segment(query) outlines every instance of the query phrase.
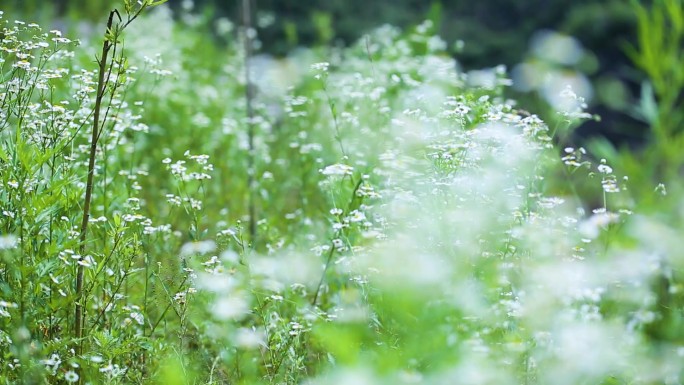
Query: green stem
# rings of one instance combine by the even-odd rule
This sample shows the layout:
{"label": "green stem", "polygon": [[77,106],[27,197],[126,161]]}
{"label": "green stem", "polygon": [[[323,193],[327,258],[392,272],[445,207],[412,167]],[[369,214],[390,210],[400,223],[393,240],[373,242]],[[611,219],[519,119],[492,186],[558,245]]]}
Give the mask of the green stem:
{"label": "green stem", "polygon": [[[87,178],[84,205],[79,237],[80,247],[79,252],[82,258],[85,256],[88,225],[90,214],[90,208],[92,199],[93,185],[97,147],[97,140],[99,136],[100,120],[101,109],[105,91],[105,75],[107,71],[107,60],[113,44],[107,36],[103,43],[101,56],[99,63],[97,92],[94,110],[92,132],[90,147],[88,171]],[[78,354],[82,352],[82,344],[83,330],[85,318],[83,301],[84,275],[84,265],[78,265],[76,281],[76,298],[74,324],[74,337],[78,342]],[[107,23],[107,29],[106,34],[112,33],[113,21],[116,11],[111,11]]]}

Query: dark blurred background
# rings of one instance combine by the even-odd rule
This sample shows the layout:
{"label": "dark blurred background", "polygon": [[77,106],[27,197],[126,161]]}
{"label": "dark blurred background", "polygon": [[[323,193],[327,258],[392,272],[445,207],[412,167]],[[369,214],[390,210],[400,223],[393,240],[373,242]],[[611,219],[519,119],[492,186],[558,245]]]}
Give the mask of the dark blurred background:
{"label": "dark blurred background", "polygon": [[[480,0],[476,1],[446,0],[252,0],[262,51],[277,56],[283,56],[298,46],[312,46],[324,44],[346,45],[354,42],[367,31],[383,24],[389,24],[404,28],[411,28],[426,19],[434,20],[441,37],[447,42],[448,52],[454,56],[464,70],[488,67],[504,64],[512,71],[521,63],[540,63],[539,52],[535,55],[531,43],[541,30],[552,31],[573,37],[582,47],[581,57],[571,63],[543,63],[545,68],[551,68],[559,73],[580,73],[593,85],[591,112],[601,115],[602,123],[589,122],[580,127],[571,140],[579,140],[596,135],[605,136],[614,142],[639,145],[646,134],[646,125],[632,117],[627,113],[638,97],[642,75],[636,71],[624,53],[624,45],[635,40],[636,16],[626,0]],[[119,2],[84,0],[2,0],[3,8],[42,18],[59,17],[68,20],[100,20],[110,7]],[[227,17],[239,23],[241,0],[170,0],[169,5],[180,13],[187,12],[208,13],[215,17]],[[526,107],[536,112],[543,100],[533,93],[513,95]]]}

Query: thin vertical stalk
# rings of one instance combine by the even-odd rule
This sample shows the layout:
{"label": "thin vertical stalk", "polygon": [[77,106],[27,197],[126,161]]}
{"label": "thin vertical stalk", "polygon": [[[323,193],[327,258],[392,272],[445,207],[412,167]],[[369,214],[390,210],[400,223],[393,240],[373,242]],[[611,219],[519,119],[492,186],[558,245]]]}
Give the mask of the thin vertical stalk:
{"label": "thin vertical stalk", "polygon": [[[96,154],[100,128],[100,118],[102,103],[104,98],[106,82],[105,75],[107,72],[107,62],[110,50],[115,43],[111,42],[107,36],[103,43],[101,56],[99,61],[98,76],[98,83],[93,118],[92,134],[91,139],[90,146],[88,170],[82,219],[81,223],[79,240],[80,244],[79,252],[82,258],[85,256],[87,234],[94,183],[94,177]],[[77,269],[76,284],[76,296],[74,326],[74,336],[77,340],[81,340],[82,336],[85,318],[83,302],[84,274],[84,266],[79,264]],[[114,15],[119,13],[112,11],[108,17],[106,34],[109,35],[112,31]],[[82,342],[78,343],[80,353]]]}
{"label": "thin vertical stalk", "polygon": [[248,141],[248,159],[247,176],[249,227],[248,229],[253,248],[255,246],[257,234],[256,223],[257,223],[256,212],[255,175],[255,157],[254,138],[255,134],[254,123],[254,112],[253,108],[254,88],[251,77],[252,37],[251,0],[242,0],[243,26],[243,33],[245,81],[245,93]]}
{"label": "thin vertical stalk", "polygon": [[[331,239],[330,247],[321,277],[314,293],[311,303],[312,306],[317,306],[317,303],[325,282],[326,275],[333,261],[333,257],[336,249]],[[346,210],[344,215],[347,215],[357,208],[361,202],[357,199],[357,193],[363,182],[363,178],[359,178],[358,182],[356,183],[351,195],[351,199]],[[333,239],[338,238],[346,231],[342,229],[336,232]]]}

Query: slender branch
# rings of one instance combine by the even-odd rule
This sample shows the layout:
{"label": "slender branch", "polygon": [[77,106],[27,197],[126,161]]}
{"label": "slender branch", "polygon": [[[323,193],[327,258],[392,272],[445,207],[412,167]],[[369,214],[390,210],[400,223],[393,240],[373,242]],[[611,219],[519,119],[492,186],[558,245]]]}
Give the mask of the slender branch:
{"label": "slender branch", "polygon": [[107,311],[107,309],[111,306],[120,290],[123,284],[127,279],[129,275],[128,272],[133,261],[133,258],[129,258],[128,265],[126,269],[127,272],[123,274],[120,278],[115,288],[111,293],[110,297],[107,303],[102,308],[89,330],[89,332],[93,330],[104,316]]}
{"label": "slender branch", "polygon": [[254,95],[254,88],[251,79],[252,36],[251,13],[250,0],[242,0],[243,22],[243,32],[245,81],[245,95],[248,133],[248,165],[247,170],[249,225],[248,229],[253,248],[256,243],[257,230],[256,225],[257,221],[256,214],[255,173],[255,159],[254,136],[255,136],[253,103]]}
{"label": "slender branch", "polygon": [[[334,242],[331,240],[330,250],[327,257],[322,274],[311,302],[312,306],[316,306],[318,299],[324,284],[326,275],[329,268],[332,262],[335,250]],[[356,195],[363,182],[363,178],[359,178],[359,181],[356,183],[352,193],[352,197],[347,208],[345,215],[348,215],[354,208],[354,204],[357,199]],[[336,233],[334,238],[338,238],[340,234],[344,234],[344,228]]]}
{"label": "slender branch", "polygon": [[322,84],[331,115],[333,119],[333,124],[335,131],[334,137],[338,144],[343,157],[346,159],[348,156],[343,143],[342,140],[340,128],[338,120],[337,109],[335,102],[332,99],[328,91],[327,86],[327,79],[324,79]]}
{"label": "slender branch", "polygon": [[[165,291],[170,301],[169,302],[159,318],[152,326],[151,324],[151,329],[148,336],[152,336],[152,335],[160,323],[165,317],[169,309],[173,308],[174,311],[179,318],[182,317],[178,311],[175,307],[173,303],[174,299],[171,294],[166,287],[162,281],[162,287]],[[177,286],[179,291],[183,286],[189,277],[185,276],[182,282]]]}
{"label": "slender branch", "polygon": [[[109,40],[109,36],[107,36],[103,43],[101,56],[99,62],[97,91],[93,116],[93,122],[89,156],[89,160],[84,205],[79,237],[80,247],[79,252],[83,259],[86,251],[86,242],[94,182],[94,176],[97,147],[97,140],[99,136],[101,106],[104,97],[106,84],[105,77],[108,68],[107,63],[108,56],[113,44],[116,44],[116,36],[113,42]],[[80,353],[82,349],[82,336],[85,318],[83,311],[84,306],[83,302],[84,274],[84,266],[79,264],[77,269],[76,286],[76,298],[74,324],[74,336],[78,342],[78,352]],[[106,34],[109,35],[112,31],[114,16],[119,12],[111,11],[107,23],[107,29]]]}

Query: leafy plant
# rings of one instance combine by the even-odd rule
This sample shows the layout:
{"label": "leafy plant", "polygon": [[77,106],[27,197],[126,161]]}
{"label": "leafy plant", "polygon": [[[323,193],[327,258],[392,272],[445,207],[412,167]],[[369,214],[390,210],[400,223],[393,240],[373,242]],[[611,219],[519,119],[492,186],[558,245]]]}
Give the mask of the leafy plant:
{"label": "leafy plant", "polygon": [[[100,56],[93,62],[94,43],[76,44],[56,31],[43,33],[37,25],[3,20],[0,67],[0,379],[1,383],[318,384],[362,383],[559,384],[597,383],[624,384],[678,383],[682,377],[680,220],[657,210],[678,210],[677,184],[651,186],[652,177],[625,175],[616,159],[599,160],[583,147],[558,147],[557,137],[588,117],[585,102],[567,87],[558,97],[567,101],[554,128],[504,96],[510,82],[503,65],[467,74],[459,72],[430,20],[405,32],[385,25],[348,48],[315,48],[278,60],[247,53],[258,48],[258,37],[226,20],[191,14],[174,15],[164,6],[142,12],[157,2],[125,3],[123,18],[112,12]],[[637,193],[642,183],[653,193],[647,206]]]}
{"label": "leafy plant", "polygon": [[[681,95],[684,88],[684,71],[679,64],[682,58],[682,43],[684,39],[684,13],[681,0],[658,0],[649,5],[634,1],[630,3],[637,16],[637,45],[626,45],[625,50],[635,65],[645,73],[648,80],[642,84],[640,101],[631,113],[648,124],[651,129],[648,146],[635,157],[627,150],[617,153],[604,143],[599,151],[619,161],[628,173],[642,180],[653,178],[652,184],[677,180],[683,161],[680,148],[684,144],[681,127],[684,120]],[[646,200],[650,191],[646,190],[640,193]]]}

